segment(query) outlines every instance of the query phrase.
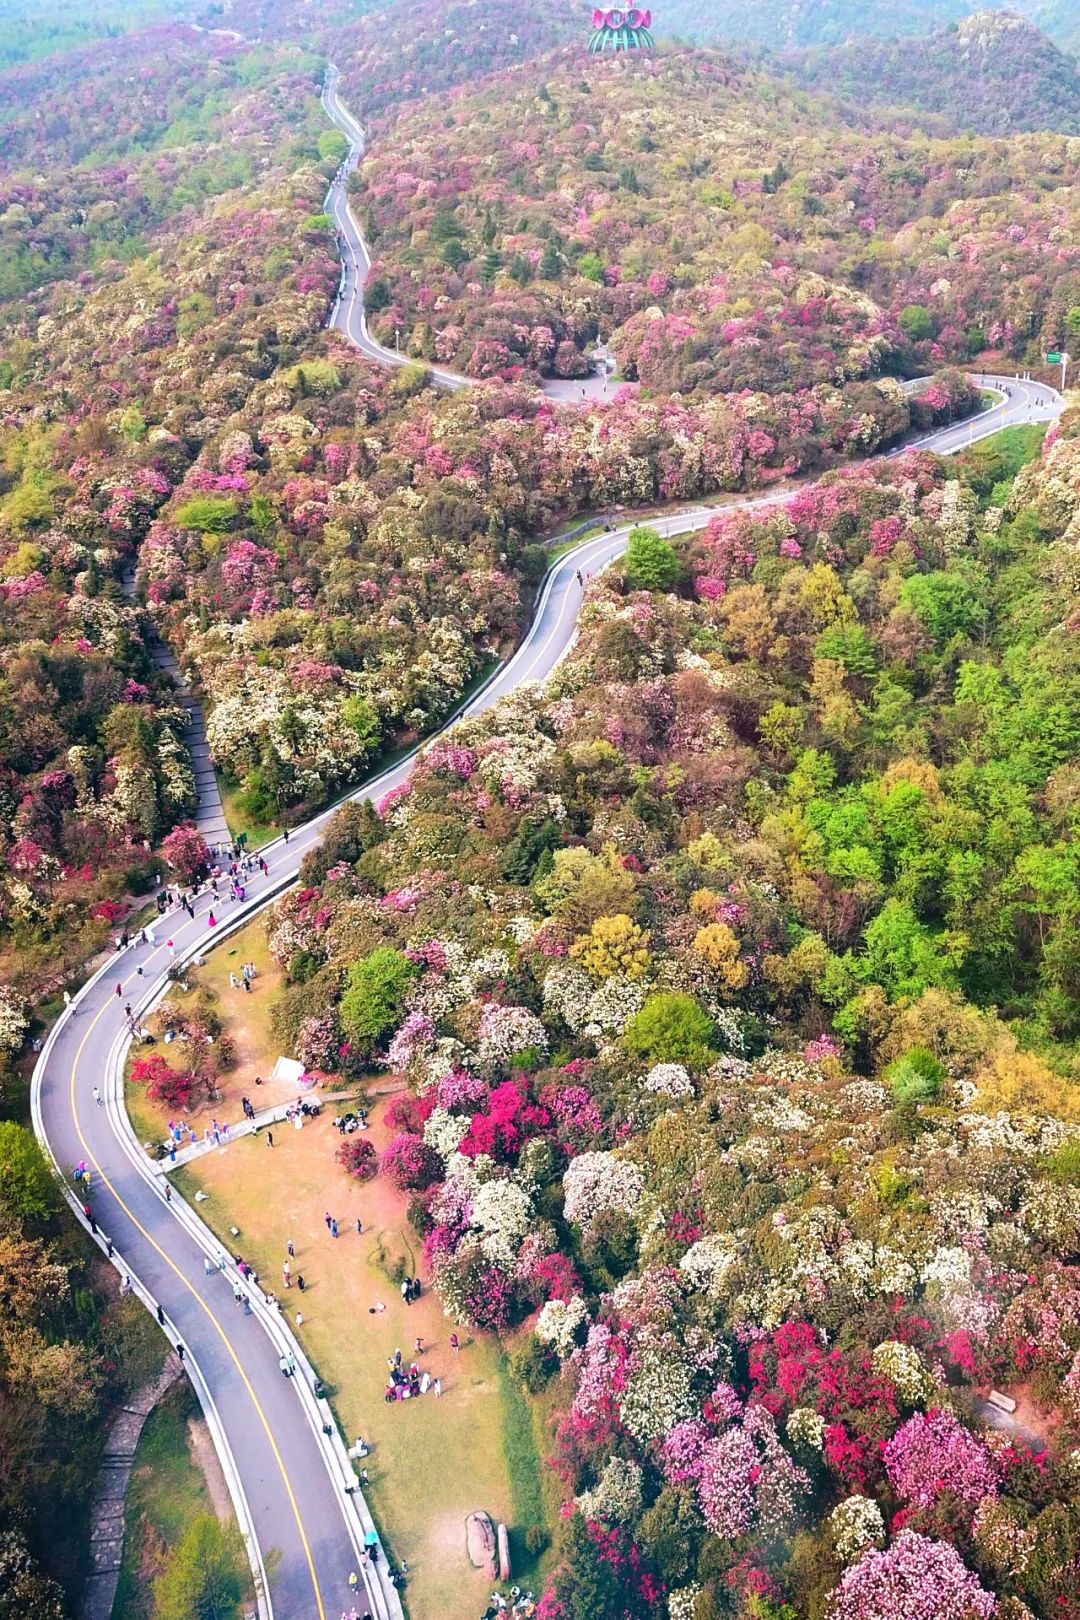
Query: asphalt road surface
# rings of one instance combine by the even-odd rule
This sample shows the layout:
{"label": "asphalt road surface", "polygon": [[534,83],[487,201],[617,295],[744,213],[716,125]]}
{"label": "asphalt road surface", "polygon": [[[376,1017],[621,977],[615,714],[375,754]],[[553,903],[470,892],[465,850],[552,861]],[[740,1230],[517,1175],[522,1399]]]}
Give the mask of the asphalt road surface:
{"label": "asphalt road surface", "polygon": [[[228,930],[255,915],[294,880],[302,856],[319,842],[331,810],[264,850],[270,876],[248,884],[243,904],[212,900],[219,925],[209,930],[210,899],[196,903],[194,920],[176,911],[155,925],[156,941],[132,945],[98,972],[51,1031],[34,1072],[34,1126],[70,1185],[70,1171],[83,1159],[94,1172],[90,1204],[99,1242],[110,1244],[118,1268],[154,1309],[160,1303],[170,1341],[184,1345],[187,1366],[200,1392],[255,1563],[274,1552],[274,1566],[261,1611],[280,1620],[335,1620],[351,1605],[347,1577],[360,1567],[358,1544],[370,1522],[359,1494],[346,1493],[349,1468],[326,1405],[316,1400],[306,1362],[295,1380],[282,1378],[277,1360],[291,1338],[287,1324],[249,1287],[254,1312],[247,1316],[233,1298],[231,1273],[207,1275],[203,1263],[220,1249],[196,1214],[178,1198],[165,1202],[165,1181],[137,1145],[123,1106],[122,1069],[128,1038],[125,1004],[144,1011],[166,990],[171,938],[179,958],[213,948]],[[524,683],[546,679],[572,643],[584,585],[624,549],[630,528],[620,527],[585,542],[554,564],[541,591],[533,620],[519,649],[463,708],[476,715]],[[1006,397],[974,422],[944,429],[919,443],[946,454],[1009,424],[1057,417],[1064,402],[1051,388],[1010,378],[982,378]],[[345,246],[346,284],[332,323],[371,358],[396,365],[404,358],[372,342],[363,320],[362,285],[368,262],[362,238],[343,203],[344,184],[336,183],[327,202]],[[662,534],[675,535],[702,527],[716,509],[695,506],[655,521]],[[353,797],[377,799],[409,777],[409,758],[359,788]],[[378,1579],[368,1584],[367,1601],[376,1616],[396,1620],[401,1611],[396,1592]],[[326,109],[358,145],[363,135],[336,97],[332,73],[325,94]],[[751,509],[787,498],[774,494],[737,503]],[[464,387],[467,380],[448,372],[435,373],[445,387]],[[344,168],[356,162],[355,146]]]}

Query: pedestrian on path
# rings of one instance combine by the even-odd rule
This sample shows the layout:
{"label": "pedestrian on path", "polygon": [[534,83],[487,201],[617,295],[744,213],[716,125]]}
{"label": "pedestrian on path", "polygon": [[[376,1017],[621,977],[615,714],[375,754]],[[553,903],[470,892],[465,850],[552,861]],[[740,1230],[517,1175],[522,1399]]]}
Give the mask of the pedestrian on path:
{"label": "pedestrian on path", "polygon": [[178,1341],[175,1346],[176,1352],[182,1364],[185,1358],[185,1350],[183,1344]]}
{"label": "pedestrian on path", "polygon": [[217,919],[214,914],[213,910],[210,910],[208,918],[208,926],[212,928],[216,926]]}
{"label": "pedestrian on path", "polygon": [[288,1289],[292,1287],[291,1270],[287,1260],[283,1266],[282,1272],[284,1288]]}
{"label": "pedestrian on path", "polygon": [[327,1211],[324,1216],[324,1223],[329,1231],[331,1229],[333,1222],[333,1217],[329,1211]]}
{"label": "pedestrian on path", "polygon": [[287,1253],[290,1259],[295,1258],[295,1250],[293,1240],[289,1239],[287,1242],[286,1249],[287,1247]]}
{"label": "pedestrian on path", "polygon": [[210,1256],[204,1256],[204,1272],[207,1277],[212,1276],[215,1272],[216,1269],[209,1257]]}
{"label": "pedestrian on path", "polygon": [[357,1218],[355,1225],[355,1229],[357,1236],[362,1235],[363,1230],[361,1218]]}
{"label": "pedestrian on path", "polygon": [[63,996],[65,1011],[74,1016],[73,1005],[73,1001],[70,992],[65,989]]}
{"label": "pedestrian on path", "polygon": [[330,1227],[331,1236],[336,1239],[339,1235],[338,1227],[336,1219],[332,1219]]}
{"label": "pedestrian on path", "polygon": [[268,1130],[266,1139],[268,1147],[273,1148],[274,1145],[273,1140],[273,1135],[272,1130]]}
{"label": "pedestrian on path", "polygon": [[92,1091],[93,1099],[98,1106],[102,1105],[102,1100],[99,1088],[95,1085]]}
{"label": "pedestrian on path", "polygon": [[122,985],[118,982],[115,987],[115,993],[118,999],[122,999]]}
{"label": "pedestrian on path", "polygon": [[172,1189],[170,1184],[166,1183],[164,1196],[167,1204],[171,1204],[172,1198]]}
{"label": "pedestrian on path", "polygon": [[156,1307],[156,1315],[159,1326],[165,1327],[165,1316],[162,1305],[159,1302]]}
{"label": "pedestrian on path", "polygon": [[451,1333],[450,1338],[450,1347],[452,1351],[457,1352],[460,1348],[460,1344],[458,1336],[456,1333]]}
{"label": "pedestrian on path", "polygon": [[306,1289],[306,1283],[302,1273],[297,1275],[297,1285],[300,1292],[303,1293]]}
{"label": "pedestrian on path", "polygon": [[355,1595],[358,1589],[359,1583],[359,1576],[355,1570],[349,1573],[348,1582],[351,1592]]}
{"label": "pedestrian on path", "polygon": [[299,1328],[303,1325],[303,1317],[301,1312],[297,1310],[295,1317],[296,1326]]}
{"label": "pedestrian on path", "polygon": [[436,1397],[440,1397],[442,1392],[441,1379],[436,1377],[433,1384],[434,1393]]}

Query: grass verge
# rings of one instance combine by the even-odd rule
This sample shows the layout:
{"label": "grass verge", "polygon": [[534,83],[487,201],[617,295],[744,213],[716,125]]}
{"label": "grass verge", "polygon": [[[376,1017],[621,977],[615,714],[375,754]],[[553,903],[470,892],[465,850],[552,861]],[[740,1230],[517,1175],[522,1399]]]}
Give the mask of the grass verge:
{"label": "grass verge", "polygon": [[166,1555],[198,1514],[215,1511],[204,1473],[191,1454],[189,1423],[202,1420],[198,1400],[188,1380],[182,1378],[168,1390],[147,1419],[137,1448],[125,1505],[124,1541],[119,1579],[110,1620],[147,1620],[153,1609],[152,1581],[163,1571]]}

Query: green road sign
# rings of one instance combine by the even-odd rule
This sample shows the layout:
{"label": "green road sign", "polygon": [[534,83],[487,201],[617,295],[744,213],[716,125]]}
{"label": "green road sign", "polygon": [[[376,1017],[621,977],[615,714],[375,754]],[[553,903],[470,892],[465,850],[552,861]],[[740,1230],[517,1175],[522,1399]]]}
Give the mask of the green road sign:
{"label": "green road sign", "polygon": [[1057,351],[1046,352],[1045,360],[1048,365],[1053,365],[1060,364],[1062,360],[1062,353]]}

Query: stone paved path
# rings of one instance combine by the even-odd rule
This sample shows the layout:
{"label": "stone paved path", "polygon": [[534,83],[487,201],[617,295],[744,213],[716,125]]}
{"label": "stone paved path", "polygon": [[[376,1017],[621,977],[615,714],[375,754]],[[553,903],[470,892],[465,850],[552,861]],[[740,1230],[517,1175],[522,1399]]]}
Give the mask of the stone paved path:
{"label": "stone paved path", "polygon": [[[151,621],[147,638],[148,651],[157,667],[172,677],[181,703],[187,708],[189,719],[182,735],[192,758],[197,798],[195,817],[195,826],[209,845],[231,843],[232,836],[227,823],[209,748],[202,709],[186,684],[170,647],[156,635]],[[123,577],[124,591],[133,598],[135,589],[134,573],[129,571]]]}
{"label": "stone paved path", "polygon": [[164,1393],[183,1374],[179,1358],[171,1352],[157,1380],[140,1391],[121,1410],[114,1422],[107,1441],[98,1477],[91,1517],[89,1560],[90,1569],[84,1589],[79,1614],[80,1620],[110,1620],[118,1579],[123,1547],[125,1500],[136,1448],[147,1418]]}

